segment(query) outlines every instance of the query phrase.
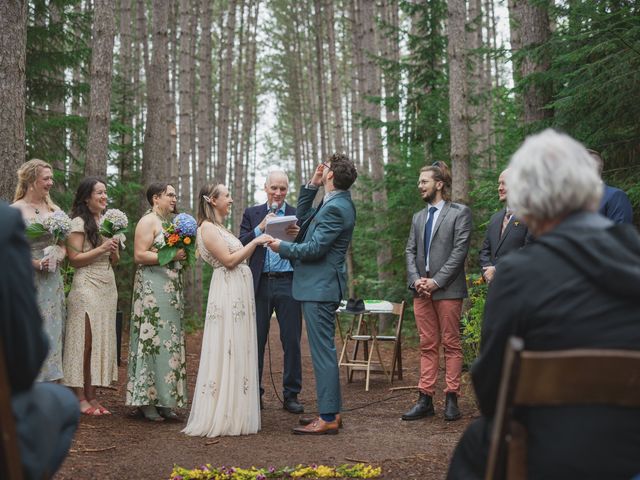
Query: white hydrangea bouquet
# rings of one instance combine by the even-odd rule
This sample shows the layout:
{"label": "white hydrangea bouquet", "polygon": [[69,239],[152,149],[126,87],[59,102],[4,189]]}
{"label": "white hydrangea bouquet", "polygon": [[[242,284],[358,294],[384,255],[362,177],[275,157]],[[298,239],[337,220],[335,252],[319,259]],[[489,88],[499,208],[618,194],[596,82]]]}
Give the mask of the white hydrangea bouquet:
{"label": "white hydrangea bouquet", "polygon": [[124,233],[128,227],[128,219],[125,213],[117,209],[108,209],[102,217],[99,229],[99,233],[106,238],[113,238],[118,239],[123,250],[125,247],[124,242],[126,238]]}
{"label": "white hydrangea bouquet", "polygon": [[53,244],[45,247],[44,252],[43,260],[48,259],[48,271],[53,272],[57,269],[58,264],[65,258],[65,250],[58,244],[66,239],[70,232],[71,228],[71,220],[67,214],[61,210],[57,210],[45,218],[41,223],[35,222],[29,225],[26,230],[26,234],[28,238],[36,239],[47,233],[51,233],[53,240]]}

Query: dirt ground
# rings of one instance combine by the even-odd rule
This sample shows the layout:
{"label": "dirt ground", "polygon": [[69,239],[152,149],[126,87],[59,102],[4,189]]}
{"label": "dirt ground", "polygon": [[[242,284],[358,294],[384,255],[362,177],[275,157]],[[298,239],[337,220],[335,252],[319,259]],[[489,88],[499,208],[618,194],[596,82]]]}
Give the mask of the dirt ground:
{"label": "dirt ground", "polygon": [[[126,378],[126,355],[128,340],[125,336],[123,342],[122,363],[116,388],[99,390],[99,398],[114,414],[107,417],[91,417],[83,416],[68,457],[55,479],[168,479],[174,464],[191,468],[210,462],[213,466],[262,467],[307,464],[339,465],[345,463],[365,462],[382,467],[384,479],[444,479],[453,450],[465,427],[477,413],[471,387],[465,373],[460,407],[464,418],[456,422],[445,422],[443,418],[444,395],[440,389],[435,397],[436,417],[410,422],[401,421],[400,417],[418,397],[415,389],[392,391],[384,375],[373,375],[369,392],[365,392],[364,373],[356,372],[352,383],[348,383],[344,367],[341,372],[344,426],[339,435],[314,437],[292,435],[291,430],[297,423],[298,417],[283,410],[272,385],[268,358],[265,359],[265,408],[262,412],[262,429],[257,435],[216,438],[193,438],[180,433],[188,416],[188,409],[179,411],[183,421],[156,423],[130,416],[131,408],[124,405]],[[316,411],[313,371],[307,340],[303,337],[303,389],[300,398],[305,407],[305,414]],[[417,347],[403,349],[404,379],[393,383],[393,387],[417,385],[419,368]],[[282,352],[279,342],[277,323],[274,319],[270,335],[272,376],[281,396]],[[189,391],[191,396],[196,378],[202,334],[198,332],[187,337]],[[441,389],[444,373],[441,369],[439,380]],[[336,346],[342,347],[339,338]]]}

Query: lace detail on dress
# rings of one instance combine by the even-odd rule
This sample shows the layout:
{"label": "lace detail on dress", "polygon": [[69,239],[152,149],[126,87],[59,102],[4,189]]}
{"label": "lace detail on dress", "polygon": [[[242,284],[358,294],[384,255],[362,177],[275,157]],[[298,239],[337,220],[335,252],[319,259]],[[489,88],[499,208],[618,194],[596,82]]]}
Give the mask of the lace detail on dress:
{"label": "lace detail on dress", "polygon": [[[226,268],[219,260],[206,249],[202,235],[202,227],[199,227],[197,233],[197,244],[199,252],[203,259],[214,268]],[[212,224],[217,228],[228,247],[230,253],[233,253],[239,250],[243,247],[242,243],[233,234],[223,227],[216,224]],[[241,262],[246,264],[246,259]]]}

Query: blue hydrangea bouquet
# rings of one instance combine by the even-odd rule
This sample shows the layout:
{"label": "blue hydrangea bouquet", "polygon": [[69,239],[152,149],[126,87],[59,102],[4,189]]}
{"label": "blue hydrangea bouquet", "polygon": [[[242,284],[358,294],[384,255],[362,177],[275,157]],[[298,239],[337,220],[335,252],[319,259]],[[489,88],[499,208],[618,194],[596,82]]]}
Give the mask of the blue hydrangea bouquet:
{"label": "blue hydrangea bouquet", "polygon": [[197,225],[196,221],[192,216],[185,213],[179,213],[172,221],[163,223],[164,245],[160,246],[158,250],[158,260],[160,265],[166,265],[173,261],[176,254],[179,249],[184,249],[186,256],[185,264],[192,267],[195,263],[196,252],[195,243],[195,238],[197,230]]}

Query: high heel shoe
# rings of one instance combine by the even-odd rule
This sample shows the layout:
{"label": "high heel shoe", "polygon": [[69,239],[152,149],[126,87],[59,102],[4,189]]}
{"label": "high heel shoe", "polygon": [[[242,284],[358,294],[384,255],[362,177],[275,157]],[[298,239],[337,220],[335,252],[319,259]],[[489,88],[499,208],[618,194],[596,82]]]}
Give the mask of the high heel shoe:
{"label": "high heel shoe", "polygon": [[151,405],[146,405],[144,406],[140,406],[139,408],[146,420],[157,422],[161,422],[165,420],[158,412],[155,406]]}

